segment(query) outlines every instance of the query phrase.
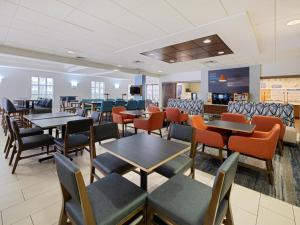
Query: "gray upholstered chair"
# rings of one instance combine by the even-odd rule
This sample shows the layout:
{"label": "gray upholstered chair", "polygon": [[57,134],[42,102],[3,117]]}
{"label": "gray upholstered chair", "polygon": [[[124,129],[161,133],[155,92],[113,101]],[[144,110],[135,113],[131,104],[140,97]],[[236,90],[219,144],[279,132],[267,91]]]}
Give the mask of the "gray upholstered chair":
{"label": "gray upholstered chair", "polygon": [[[12,119],[10,118],[8,114],[6,114],[2,116],[4,116],[6,124],[7,124],[8,134],[6,143],[4,151],[5,155],[5,158],[8,158],[8,156],[12,147],[16,148],[15,137],[11,122]],[[27,137],[36,135],[40,135],[44,133],[42,129],[39,127],[34,127],[32,128],[20,128],[19,131],[19,135],[22,137]],[[10,165],[11,165],[13,157],[12,159],[11,157]]]}
{"label": "gray upholstered chair", "polygon": [[99,111],[93,111],[91,114],[90,118],[92,118],[94,123],[94,125],[98,125],[100,122],[101,112]]}
{"label": "gray upholstered chair", "polygon": [[92,183],[95,177],[99,179],[95,172],[95,169],[99,170],[105,176],[112,173],[124,174],[134,169],[134,166],[107,152],[103,153],[99,155],[96,155],[96,150],[95,143],[98,142],[101,144],[101,141],[112,139],[119,139],[119,134],[118,125],[114,123],[109,123],[91,127],[90,131],[91,135],[91,165],[90,182]]}
{"label": "gray upholstered chair", "polygon": [[[14,134],[16,142],[16,148],[13,148],[12,157],[11,155],[11,160],[13,160],[15,154],[16,154],[16,158],[13,167],[12,173],[13,175],[15,171],[19,161],[23,159],[24,159],[50,153],[49,148],[49,146],[54,144],[52,136],[47,134],[42,134],[31,136],[22,137],[18,126],[16,121],[15,120],[11,120],[11,124]],[[44,146],[48,147],[46,152],[35,153],[30,155],[22,156],[21,155],[23,151],[31,150],[37,148],[44,147]]]}
{"label": "gray upholstered chair", "polygon": [[192,169],[190,175],[193,179],[195,176],[195,169],[194,165],[195,151],[195,131],[193,127],[184,125],[176,124],[171,124],[171,126],[168,133],[168,140],[174,139],[190,143],[191,147],[190,151],[189,156],[188,156],[184,154],[179,156],[155,169],[155,173],[156,172],[166,177],[170,178],[175,175],[179,173],[183,173],[187,171],[188,169]]}
{"label": "gray upholstered chair", "polygon": [[90,225],[103,224],[107,225],[124,224],[127,222],[134,220],[145,220],[145,206],[147,195],[145,191],[121,176],[117,174],[111,174],[91,184],[86,187],[80,170],[66,157],[60,154],[56,154],[55,159],[57,172],[63,196],[63,202],[59,221],[59,225],[66,225],[68,217],[74,225]]}
{"label": "gray upholstered chair", "polygon": [[233,221],[230,204],[230,196],[232,184],[234,180],[237,168],[239,153],[234,153],[224,162],[218,170],[216,175],[214,184],[212,188],[200,182],[194,180],[186,176],[179,174],[173,177],[155,190],[148,196],[147,220],[147,224],[151,224],[154,218],[154,214],[158,216],[161,220],[171,222],[167,224],[211,225],[218,225],[223,224],[233,225]]}
{"label": "gray upholstered chair", "polygon": [[78,151],[82,151],[84,149],[88,146],[90,147],[90,135],[89,131],[91,126],[93,126],[93,119],[80,119],[82,120],[69,121],[66,126],[65,134],[63,138],[57,138],[54,140],[55,144],[55,150],[59,150],[61,152],[66,156],[70,154],[75,152],[77,154]]}

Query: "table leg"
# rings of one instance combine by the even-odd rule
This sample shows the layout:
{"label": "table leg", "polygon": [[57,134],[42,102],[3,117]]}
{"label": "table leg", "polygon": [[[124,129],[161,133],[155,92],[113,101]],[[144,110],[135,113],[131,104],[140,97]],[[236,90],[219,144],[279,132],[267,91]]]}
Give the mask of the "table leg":
{"label": "table leg", "polygon": [[140,170],[140,174],[141,178],[140,183],[141,188],[145,190],[146,192],[147,190],[147,174],[148,176],[147,172],[146,172],[142,170]]}

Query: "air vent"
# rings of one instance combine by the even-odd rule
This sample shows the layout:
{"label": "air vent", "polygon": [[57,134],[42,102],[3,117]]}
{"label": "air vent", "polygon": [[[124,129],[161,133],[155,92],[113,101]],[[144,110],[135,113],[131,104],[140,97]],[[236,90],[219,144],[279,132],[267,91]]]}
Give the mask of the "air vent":
{"label": "air vent", "polygon": [[80,59],[84,59],[86,58],[82,56],[78,56],[75,58]]}
{"label": "air vent", "polygon": [[201,64],[208,65],[213,65],[219,63],[215,60],[209,60],[204,62]]}
{"label": "air vent", "polygon": [[142,62],[144,61],[136,60],[134,61],[133,62],[133,63],[138,64],[144,63]]}

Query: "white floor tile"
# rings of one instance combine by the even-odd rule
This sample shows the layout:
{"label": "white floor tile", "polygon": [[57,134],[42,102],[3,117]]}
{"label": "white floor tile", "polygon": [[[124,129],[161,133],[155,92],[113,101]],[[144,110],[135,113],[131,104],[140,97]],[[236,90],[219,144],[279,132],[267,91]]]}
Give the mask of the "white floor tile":
{"label": "white floor tile", "polygon": [[291,219],[287,217],[281,215],[275,212],[260,206],[257,219],[257,225],[295,225],[294,218]]}

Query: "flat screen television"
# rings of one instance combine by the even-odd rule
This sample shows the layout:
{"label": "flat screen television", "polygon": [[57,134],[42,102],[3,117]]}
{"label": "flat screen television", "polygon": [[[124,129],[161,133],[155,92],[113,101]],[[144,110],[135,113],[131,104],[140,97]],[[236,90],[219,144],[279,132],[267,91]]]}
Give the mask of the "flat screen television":
{"label": "flat screen television", "polygon": [[233,94],[227,93],[212,93],[212,103],[215,104],[220,104],[227,105],[229,101],[232,101],[233,100],[232,95]]}
{"label": "flat screen television", "polygon": [[130,89],[130,94],[133,95],[142,95],[142,87],[140,86],[131,86]]}

